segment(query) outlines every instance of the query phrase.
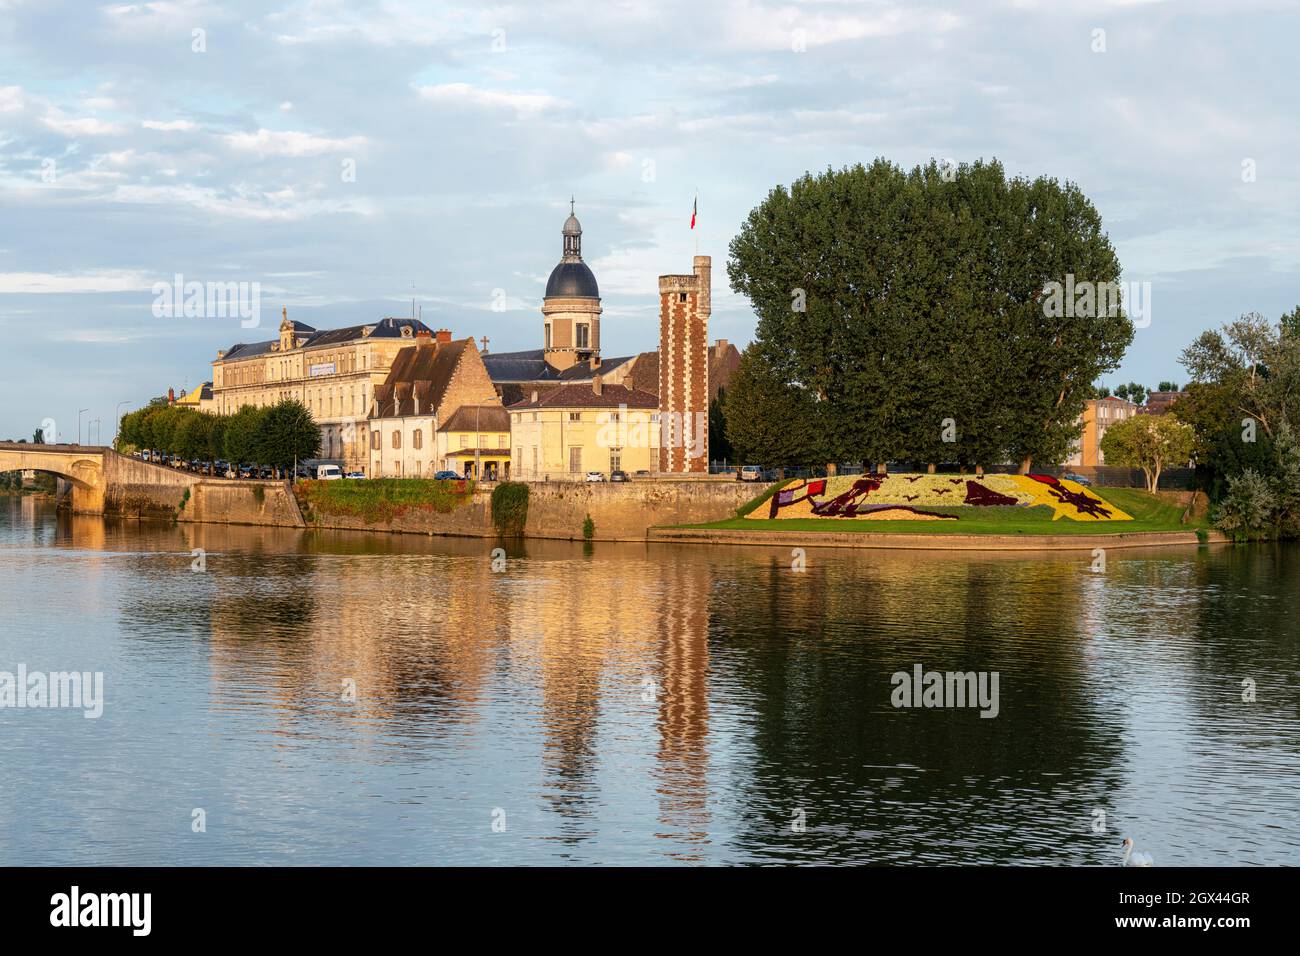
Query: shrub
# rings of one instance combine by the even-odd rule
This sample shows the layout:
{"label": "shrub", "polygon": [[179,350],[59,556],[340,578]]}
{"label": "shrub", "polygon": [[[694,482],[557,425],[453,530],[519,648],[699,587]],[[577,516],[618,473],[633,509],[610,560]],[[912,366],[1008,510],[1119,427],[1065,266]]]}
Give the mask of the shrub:
{"label": "shrub", "polygon": [[586,514],[582,529],[583,538],[586,540],[593,540],[595,529],[594,522],[590,514]]}
{"label": "shrub", "polygon": [[1275,529],[1274,517],[1278,507],[1278,498],[1269,480],[1252,469],[1247,469],[1239,475],[1229,479],[1229,490],[1220,503],[1216,523],[1218,528],[1236,538],[1258,538],[1271,536]]}
{"label": "shrub", "polygon": [[505,481],[498,484],[491,495],[491,512],[494,525],[501,536],[522,536],[527,518],[529,491],[529,485],[524,482]]}

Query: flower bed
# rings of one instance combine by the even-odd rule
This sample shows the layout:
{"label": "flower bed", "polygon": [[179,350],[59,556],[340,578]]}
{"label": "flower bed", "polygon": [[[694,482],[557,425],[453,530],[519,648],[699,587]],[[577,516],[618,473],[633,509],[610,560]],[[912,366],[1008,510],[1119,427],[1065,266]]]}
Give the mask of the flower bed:
{"label": "flower bed", "polygon": [[[794,518],[842,518],[888,520],[956,520],[964,508],[1049,506],[1053,510],[1052,521],[1064,517],[1079,521],[1131,520],[1130,516],[1078,483],[1044,475],[987,475],[979,477],[919,474],[840,476],[821,479],[795,479],[781,487],[771,498],[767,506],[756,508],[747,517],[755,519]],[[927,510],[938,507],[957,510],[940,512]]]}

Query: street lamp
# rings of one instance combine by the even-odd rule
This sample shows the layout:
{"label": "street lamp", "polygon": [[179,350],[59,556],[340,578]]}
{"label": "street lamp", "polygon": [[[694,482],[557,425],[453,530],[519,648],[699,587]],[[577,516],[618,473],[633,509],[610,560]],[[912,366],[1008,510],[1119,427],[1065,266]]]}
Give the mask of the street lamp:
{"label": "street lamp", "polygon": [[78,443],[79,447],[81,443],[81,415],[89,409],[80,409],[78,412]]}

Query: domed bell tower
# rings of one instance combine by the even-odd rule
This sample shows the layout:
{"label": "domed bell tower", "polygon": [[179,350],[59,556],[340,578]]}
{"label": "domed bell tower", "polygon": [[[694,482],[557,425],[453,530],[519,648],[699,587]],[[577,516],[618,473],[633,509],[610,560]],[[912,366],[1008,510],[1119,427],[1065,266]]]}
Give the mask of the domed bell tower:
{"label": "domed bell tower", "polygon": [[548,280],[542,307],[544,319],[544,357],[548,364],[560,371],[599,356],[599,334],[601,310],[598,286],[593,273],[581,258],[581,226],[573,212],[573,202],[571,198],[571,212],[562,229],[563,245],[562,259],[553,270]]}

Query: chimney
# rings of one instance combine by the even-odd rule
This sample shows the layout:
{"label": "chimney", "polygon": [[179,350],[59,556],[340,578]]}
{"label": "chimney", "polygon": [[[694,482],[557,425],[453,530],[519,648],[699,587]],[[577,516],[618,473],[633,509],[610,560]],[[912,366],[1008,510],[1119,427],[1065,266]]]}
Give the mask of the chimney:
{"label": "chimney", "polygon": [[603,395],[603,380],[601,375],[598,374],[593,378],[592,383],[593,393],[598,396]]}
{"label": "chimney", "polygon": [[449,329],[439,329],[436,333],[436,341],[440,346],[450,344],[452,340],[452,335]]}
{"label": "chimney", "polygon": [[431,345],[433,340],[432,334],[429,330],[425,329],[417,331],[415,337],[418,345],[423,346],[427,346]]}
{"label": "chimney", "polygon": [[217,350],[217,360],[222,360],[226,354],[226,350]]}
{"label": "chimney", "polygon": [[716,340],[715,348],[720,354],[725,352],[728,346],[728,340],[720,338]]}
{"label": "chimney", "polygon": [[591,366],[592,370],[600,368],[601,364],[601,360],[599,354],[592,354],[590,361]]}

